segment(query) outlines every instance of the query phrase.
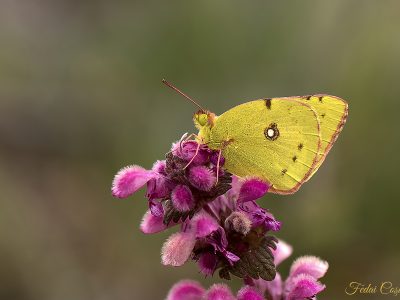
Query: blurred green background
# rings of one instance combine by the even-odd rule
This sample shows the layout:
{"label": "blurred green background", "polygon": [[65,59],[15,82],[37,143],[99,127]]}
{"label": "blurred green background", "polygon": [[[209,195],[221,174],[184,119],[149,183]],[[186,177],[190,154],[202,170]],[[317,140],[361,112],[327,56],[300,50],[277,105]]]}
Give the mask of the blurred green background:
{"label": "blurred green background", "polygon": [[[376,284],[387,280],[400,287],[399,197],[397,190],[399,176],[400,44],[400,1],[311,0],[307,1],[85,1],[73,0],[11,1],[0,1],[0,299],[163,299],[172,284],[183,277],[201,280],[207,286],[220,280],[216,277],[203,279],[193,262],[179,269],[163,267],[160,262],[160,248],[167,236],[176,229],[151,236],[141,235],[138,226],[147,206],[143,191],[127,200],[114,200],[110,194],[111,181],[118,169],[132,163],[149,168],[155,160],[162,159],[172,143],[185,132],[194,132],[191,117],[196,108],[160,83],[165,77],[217,114],[248,100],[264,97],[325,93],[336,95],[348,100],[350,109],[349,119],[338,141],[317,175],[293,196],[268,195],[260,202],[285,224],[278,236],[295,246],[294,256],[313,254],[329,260],[331,269],[322,281],[328,285],[320,299],[344,299],[344,288],[352,281]],[[287,274],[291,259],[279,267],[282,273]],[[241,284],[236,279],[229,283],[236,290]],[[385,296],[377,294],[368,299],[380,299]]]}

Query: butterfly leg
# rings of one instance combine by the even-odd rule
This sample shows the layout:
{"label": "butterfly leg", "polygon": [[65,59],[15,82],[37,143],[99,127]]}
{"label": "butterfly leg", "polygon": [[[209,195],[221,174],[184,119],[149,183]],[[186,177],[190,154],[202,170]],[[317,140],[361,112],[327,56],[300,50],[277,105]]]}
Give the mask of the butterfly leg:
{"label": "butterfly leg", "polygon": [[191,159],[183,169],[185,170],[193,161],[196,157],[198,155],[201,144],[200,145],[199,141],[194,155]]}
{"label": "butterfly leg", "polygon": [[187,141],[193,137],[198,138],[198,135],[194,133],[189,134],[191,135],[187,135],[187,134],[182,137],[183,139],[183,141]]}
{"label": "butterfly leg", "polygon": [[182,143],[187,140],[185,139],[188,137],[188,133],[186,132],[187,133],[183,134],[179,141],[179,145],[181,152],[183,149]]}
{"label": "butterfly leg", "polygon": [[182,147],[183,142],[185,142],[192,138],[193,137],[195,137],[197,139],[198,137],[199,136],[193,133],[189,135],[187,134],[189,133],[185,133],[181,138],[180,141],[180,148],[181,152],[183,149],[183,145]]}
{"label": "butterfly leg", "polygon": [[216,168],[217,166],[216,173],[216,181],[215,185],[219,184],[218,183],[219,175],[220,164],[222,149],[220,149],[218,155],[217,164]]}
{"label": "butterfly leg", "polygon": [[216,174],[216,181],[215,185],[219,184],[218,183],[219,176],[220,164],[222,153],[223,150],[232,142],[233,142],[233,139],[229,138],[228,138],[224,141],[223,141],[221,146],[222,146],[218,151],[217,167]]}

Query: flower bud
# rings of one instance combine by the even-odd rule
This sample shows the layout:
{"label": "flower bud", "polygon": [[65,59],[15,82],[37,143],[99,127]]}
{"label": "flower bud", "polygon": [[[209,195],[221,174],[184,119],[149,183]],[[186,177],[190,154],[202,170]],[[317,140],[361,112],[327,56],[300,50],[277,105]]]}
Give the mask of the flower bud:
{"label": "flower bud", "polygon": [[290,271],[290,276],[295,276],[299,274],[307,274],[317,279],[318,279],[324,276],[328,268],[328,262],[324,261],[317,257],[313,256],[304,256],[297,258],[292,265]]}
{"label": "flower bud", "polygon": [[251,221],[245,213],[240,211],[236,211],[236,212],[231,213],[225,221],[225,228],[228,230],[233,230],[244,235],[246,235],[250,230],[252,225]]}
{"label": "flower bud", "polygon": [[237,300],[264,300],[264,298],[260,293],[259,291],[258,291],[254,288],[250,286],[246,286],[239,290],[237,297]]}
{"label": "flower bud", "polygon": [[161,251],[162,257],[162,263],[165,265],[178,266],[182,266],[189,258],[194,247],[196,240],[193,234],[186,232],[178,232],[171,235],[164,244]]}
{"label": "flower bud", "polygon": [[187,300],[189,299],[194,300],[198,300],[202,299],[204,294],[205,294],[205,289],[197,282],[189,280],[182,280],[174,285],[171,289],[167,296],[166,300]]}
{"label": "flower bud", "polygon": [[319,282],[313,277],[309,275],[305,274],[300,274],[293,278],[286,283],[287,295],[285,299],[290,300],[304,299],[311,298],[325,289],[325,285]]}
{"label": "flower bud", "polygon": [[209,191],[215,185],[216,181],[216,177],[214,173],[208,168],[204,166],[195,166],[191,168],[190,168],[188,176],[188,178],[191,184],[196,188],[202,191]]}
{"label": "flower bud", "polygon": [[235,298],[230,290],[227,285],[223,284],[214,284],[209,290],[205,298],[207,300],[235,300]]}

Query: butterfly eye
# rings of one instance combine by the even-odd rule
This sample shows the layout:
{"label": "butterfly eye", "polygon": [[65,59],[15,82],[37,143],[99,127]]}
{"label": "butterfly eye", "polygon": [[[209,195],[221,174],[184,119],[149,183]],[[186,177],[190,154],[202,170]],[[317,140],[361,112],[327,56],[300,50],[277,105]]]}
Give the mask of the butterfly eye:
{"label": "butterfly eye", "polygon": [[265,127],[264,133],[265,137],[269,140],[273,141],[277,139],[279,136],[279,131],[276,123],[271,123],[266,129]]}
{"label": "butterfly eye", "polygon": [[198,122],[201,126],[205,126],[206,125],[208,121],[208,117],[207,114],[200,114],[196,117],[198,118]]}

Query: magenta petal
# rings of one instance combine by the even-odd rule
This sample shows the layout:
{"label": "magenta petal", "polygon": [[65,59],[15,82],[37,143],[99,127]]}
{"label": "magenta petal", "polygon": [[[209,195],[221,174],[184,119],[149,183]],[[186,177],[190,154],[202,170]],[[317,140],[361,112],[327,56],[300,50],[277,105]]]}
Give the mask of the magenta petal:
{"label": "magenta petal", "polygon": [[118,172],[114,178],[112,185],[112,193],[114,197],[121,198],[125,198],[131,195],[147,183],[150,179],[154,177],[154,172],[146,170],[140,166],[132,165],[134,166],[129,166],[122,169]]}
{"label": "magenta petal", "polygon": [[230,264],[231,265],[232,265],[236,262],[240,260],[240,257],[239,257],[233,253],[229,251],[225,250],[221,252],[223,253],[223,254]]}
{"label": "magenta petal", "polygon": [[266,281],[261,279],[257,280],[256,287],[258,283],[260,285],[264,288],[259,290],[264,292],[262,293],[264,294],[268,294],[272,299],[273,300],[281,300],[282,298],[282,294],[283,284],[281,276],[279,273],[276,273],[274,280],[270,281]]}
{"label": "magenta petal", "polygon": [[239,290],[237,297],[237,300],[264,300],[264,298],[257,290],[252,287],[248,286],[246,286]]}
{"label": "magenta petal", "polygon": [[155,162],[152,168],[152,170],[160,174],[165,175],[166,175],[165,168],[166,170],[166,161],[164,160],[159,160]]}
{"label": "magenta petal", "polygon": [[225,158],[221,155],[220,157],[219,152],[220,151],[215,151],[211,154],[210,158],[210,162],[214,165],[217,166],[218,164],[218,157],[219,159],[219,167],[220,167],[224,166],[225,162]]}
{"label": "magenta petal", "polygon": [[261,207],[254,201],[249,201],[239,205],[239,209],[247,213],[250,218],[253,227],[261,226],[267,231],[271,230],[276,231],[280,230],[281,222],[277,221],[272,214],[265,209]]}
{"label": "magenta petal", "polygon": [[212,276],[216,268],[218,262],[218,258],[217,257],[214,253],[206,252],[202,254],[201,253],[198,263],[199,267],[201,272],[206,276]]}
{"label": "magenta petal", "polygon": [[206,295],[205,299],[208,300],[236,300],[229,288],[224,284],[214,284],[209,290]]}
{"label": "magenta petal", "polygon": [[273,215],[269,213],[270,215],[269,219],[266,219],[265,222],[265,228],[267,228],[267,230],[278,231],[281,229],[281,224],[283,224],[279,221],[276,221],[273,216]]}
{"label": "magenta petal", "polygon": [[232,175],[231,189],[225,194],[228,199],[232,200],[236,205],[237,198],[238,200],[239,193],[242,183],[238,177],[234,175]]}
{"label": "magenta petal", "polygon": [[206,242],[212,246],[213,246],[214,250],[220,252],[227,259],[229,264],[232,265],[237,261],[241,259],[233,253],[225,249],[228,245],[228,242],[225,231],[222,227],[219,227],[219,228],[206,237]]}
{"label": "magenta petal", "polygon": [[178,232],[171,235],[164,244],[162,248],[162,262],[164,265],[179,266],[183,265],[189,258],[194,247],[196,241],[195,237],[192,233],[184,232]]}
{"label": "magenta petal", "polygon": [[148,203],[149,203],[149,208],[152,214],[157,217],[163,217],[164,213],[164,209],[161,202],[160,202],[156,200],[150,199]]}
{"label": "magenta petal", "polygon": [[232,186],[231,190],[229,191],[233,191],[235,194],[239,194],[240,189],[243,183],[243,181],[237,176],[233,175],[232,178],[231,186]]}
{"label": "magenta petal", "polygon": [[218,215],[223,215],[229,211],[232,211],[236,209],[236,204],[235,200],[232,199],[227,197],[226,194],[225,194],[218,197],[213,201],[208,204],[214,213]]}
{"label": "magenta petal", "polygon": [[283,283],[281,277],[279,273],[277,273],[273,281],[266,281],[262,279],[254,280],[254,286],[264,295],[268,295],[267,299],[276,300],[281,300],[282,298]]}
{"label": "magenta petal", "polygon": [[156,174],[152,179],[147,182],[147,192],[146,194],[147,198],[152,199],[163,199],[167,198],[170,194],[171,189],[171,185],[168,181],[166,177],[164,175]]}
{"label": "magenta petal", "polygon": [[187,280],[182,280],[174,285],[169,292],[167,297],[166,300],[199,300],[203,299],[203,295],[205,294],[205,290],[198,282]]}
{"label": "magenta petal", "polygon": [[286,300],[302,300],[306,298],[312,297],[316,295],[325,289],[325,285],[324,285],[319,282],[313,277],[309,275],[304,274],[300,274],[291,280],[291,282],[286,286],[287,293]]}
{"label": "magenta petal", "polygon": [[163,216],[155,216],[150,212],[152,211],[148,210],[143,217],[142,221],[140,225],[140,228],[143,233],[148,234],[156,233],[164,230],[170,227],[175,225],[175,223],[171,222],[168,226],[163,223]]}
{"label": "magenta petal", "polygon": [[190,210],[194,208],[195,202],[191,191],[189,187],[185,185],[177,185],[174,189],[171,194],[171,197],[172,203],[175,209],[181,212],[185,212]]}
{"label": "magenta petal", "polygon": [[191,223],[194,224],[195,231],[196,233],[196,237],[200,238],[208,236],[210,234],[219,228],[219,226],[215,219],[208,214],[206,213],[199,213],[192,219]]}
{"label": "magenta petal", "polygon": [[264,181],[261,180],[256,178],[249,178],[251,179],[246,179],[242,184],[239,192],[238,203],[242,203],[256,200],[260,198],[266,194],[269,188],[269,184]]}
{"label": "magenta petal", "polygon": [[276,266],[286,259],[292,254],[293,250],[293,249],[290,245],[285,242],[281,240],[278,240],[278,243],[276,243],[277,248],[274,250],[273,248],[272,251],[274,258],[274,263]]}
{"label": "magenta petal", "polygon": [[216,181],[216,177],[214,173],[208,168],[205,166],[193,166],[195,167],[191,167],[188,173],[188,178],[191,184],[196,188],[203,191],[209,191],[215,185]]}
{"label": "magenta petal", "polygon": [[318,279],[324,276],[329,266],[328,262],[324,261],[317,257],[313,256],[304,256],[299,258],[295,260],[291,267],[289,276],[294,277],[300,274],[307,274],[315,278],[316,279]]}

